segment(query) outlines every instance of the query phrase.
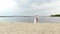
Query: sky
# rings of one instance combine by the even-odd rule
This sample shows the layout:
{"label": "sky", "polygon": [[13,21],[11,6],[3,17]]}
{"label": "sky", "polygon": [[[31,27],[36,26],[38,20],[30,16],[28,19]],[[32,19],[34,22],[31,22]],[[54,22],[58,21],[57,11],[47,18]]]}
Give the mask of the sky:
{"label": "sky", "polygon": [[60,0],[0,0],[0,16],[34,16],[32,15],[36,14],[40,16],[48,16],[54,14],[60,14]]}

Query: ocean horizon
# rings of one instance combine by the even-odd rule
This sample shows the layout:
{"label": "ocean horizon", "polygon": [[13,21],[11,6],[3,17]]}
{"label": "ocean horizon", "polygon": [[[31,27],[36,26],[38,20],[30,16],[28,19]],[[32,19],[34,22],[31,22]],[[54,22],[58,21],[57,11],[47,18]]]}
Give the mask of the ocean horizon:
{"label": "ocean horizon", "polygon": [[[34,20],[34,16],[0,16],[0,22],[33,22]],[[38,20],[39,23],[50,22],[60,22],[60,17],[56,17],[44,16],[40,16],[39,15]]]}

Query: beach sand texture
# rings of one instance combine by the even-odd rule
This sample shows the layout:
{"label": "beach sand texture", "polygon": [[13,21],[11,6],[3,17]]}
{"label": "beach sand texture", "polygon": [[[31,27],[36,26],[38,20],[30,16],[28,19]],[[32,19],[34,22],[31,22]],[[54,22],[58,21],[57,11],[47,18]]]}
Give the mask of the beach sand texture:
{"label": "beach sand texture", "polygon": [[60,23],[19,23],[15,22],[17,23],[0,23],[0,34],[60,34]]}

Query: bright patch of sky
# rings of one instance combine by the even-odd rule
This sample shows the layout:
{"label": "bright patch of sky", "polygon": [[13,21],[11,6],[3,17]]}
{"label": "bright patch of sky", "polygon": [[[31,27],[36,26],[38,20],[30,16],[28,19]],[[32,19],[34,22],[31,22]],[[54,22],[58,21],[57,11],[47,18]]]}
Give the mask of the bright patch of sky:
{"label": "bright patch of sky", "polygon": [[1,15],[7,16],[5,15],[10,16],[15,16],[15,15],[19,16],[17,15],[22,16],[20,15],[24,16],[22,15],[26,16],[24,15],[29,16],[33,16],[34,13],[35,15],[35,13],[39,15],[40,16],[48,16],[52,14],[59,14],[60,12],[60,0],[0,0],[0,15],[3,16]]}

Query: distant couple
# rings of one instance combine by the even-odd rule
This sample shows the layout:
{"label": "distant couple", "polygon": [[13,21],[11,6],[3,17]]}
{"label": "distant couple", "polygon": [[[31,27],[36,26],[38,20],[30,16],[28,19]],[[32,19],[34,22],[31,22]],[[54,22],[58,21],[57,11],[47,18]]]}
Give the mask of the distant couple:
{"label": "distant couple", "polygon": [[34,16],[34,23],[37,23],[38,21],[38,15],[36,13]]}

